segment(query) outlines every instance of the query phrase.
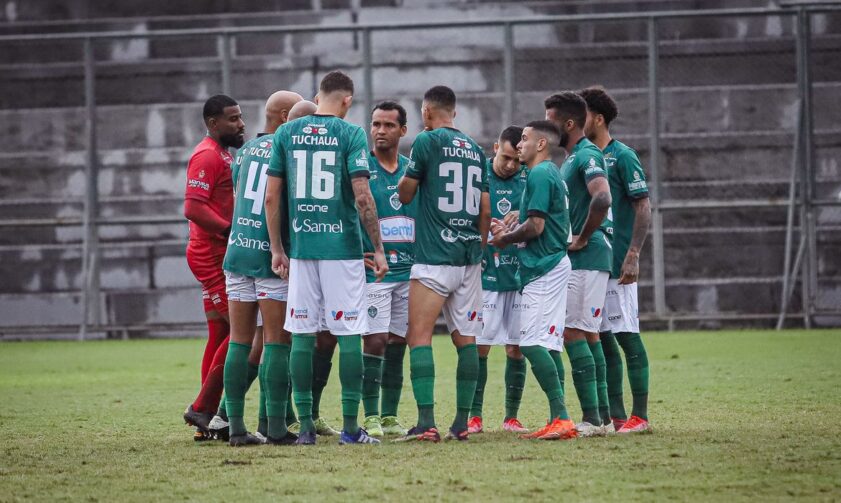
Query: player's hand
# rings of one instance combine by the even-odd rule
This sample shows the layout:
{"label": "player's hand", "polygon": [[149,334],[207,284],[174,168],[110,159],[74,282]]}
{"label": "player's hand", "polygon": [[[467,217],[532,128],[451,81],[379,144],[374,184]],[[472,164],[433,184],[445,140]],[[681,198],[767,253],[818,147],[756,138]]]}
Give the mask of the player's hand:
{"label": "player's hand", "polygon": [[621,273],[618,283],[623,285],[635,283],[638,279],[639,271],[639,253],[632,250],[629,250],[623,262]]}
{"label": "player's hand", "polygon": [[374,261],[375,253],[373,252],[364,252],[363,257],[364,263],[366,268],[373,271],[376,269],[376,265]]}
{"label": "player's hand", "polygon": [[588,242],[587,240],[581,240],[580,236],[574,235],[572,242],[568,248],[568,252],[572,252],[580,250],[587,246]]}
{"label": "player's hand", "polygon": [[503,217],[503,221],[508,231],[514,230],[519,223],[519,211],[515,210],[510,212]]}
{"label": "player's hand", "polygon": [[504,222],[501,220],[495,218],[492,219],[490,228],[491,234],[491,239],[488,243],[489,245],[499,249],[504,248],[508,244],[505,239],[505,234],[508,229]]}
{"label": "player's hand", "polygon": [[384,252],[382,251],[376,251],[373,255],[373,270],[376,278],[376,282],[380,282],[384,277],[387,273],[389,269]]}
{"label": "player's hand", "polygon": [[272,251],[272,271],[278,276],[283,279],[288,279],[289,269],[289,260],[284,250],[277,251]]}

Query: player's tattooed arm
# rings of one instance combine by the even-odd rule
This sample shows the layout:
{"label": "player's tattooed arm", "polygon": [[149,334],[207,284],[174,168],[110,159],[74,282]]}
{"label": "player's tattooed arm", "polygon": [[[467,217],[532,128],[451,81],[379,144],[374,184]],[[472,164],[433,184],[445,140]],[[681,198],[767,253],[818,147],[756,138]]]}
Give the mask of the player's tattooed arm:
{"label": "player's tattooed arm", "polygon": [[569,247],[569,251],[578,251],[586,246],[591,235],[599,228],[606,217],[610,208],[612,201],[608,182],[606,177],[600,176],[590,180],[587,184],[587,188],[592,198],[590,204],[587,218],[579,235],[575,237],[573,242]]}
{"label": "player's tattooed arm", "polygon": [[368,178],[366,177],[354,177],[352,180],[352,188],[354,193],[356,205],[362,225],[367,233],[374,248],[374,257],[373,262],[375,275],[378,281],[382,279],[388,271],[388,266],[385,258],[383,246],[380,234],[379,221],[376,206],[371,193]]}
{"label": "player's tattooed arm", "polygon": [[288,277],[289,260],[281,240],[281,223],[285,217],[280,203],[280,199],[284,185],[284,179],[273,176],[269,176],[267,182],[265,194],[264,206],[266,218],[266,224],[269,235],[272,258],[272,269],[275,274],[284,279]]}
{"label": "player's tattooed arm", "polygon": [[545,219],[543,214],[531,214],[523,223],[518,226],[508,233],[507,226],[501,221],[495,218],[491,225],[492,239],[489,244],[497,248],[501,249],[511,244],[530,241],[537,238],[543,233],[545,225]]}
{"label": "player's tattooed arm", "polygon": [[638,280],[639,272],[639,255],[648,233],[651,217],[650,201],[648,197],[632,200],[632,207],[634,208],[635,216],[630,245],[627,253],[623,261],[620,277],[618,281],[619,284],[632,284]]}

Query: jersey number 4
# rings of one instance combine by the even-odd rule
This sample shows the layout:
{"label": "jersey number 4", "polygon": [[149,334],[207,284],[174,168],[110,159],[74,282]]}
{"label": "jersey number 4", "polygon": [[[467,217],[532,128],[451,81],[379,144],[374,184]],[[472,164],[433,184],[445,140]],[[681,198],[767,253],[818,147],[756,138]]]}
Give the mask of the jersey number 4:
{"label": "jersey number 4", "polygon": [[464,166],[458,162],[444,162],[439,165],[439,176],[448,180],[452,177],[452,181],[448,181],[445,185],[445,190],[449,193],[448,197],[439,197],[438,206],[441,211],[449,213],[458,213],[464,210],[470,215],[478,215],[481,196],[481,189],[473,184],[481,183],[481,169],[477,166],[467,166],[467,186],[465,191],[463,172]]}
{"label": "jersey number 4", "polygon": [[303,199],[310,197],[317,199],[333,199],[335,192],[335,173],[322,169],[325,167],[331,168],[335,167],[336,157],[336,151],[317,151],[312,153],[312,167],[310,196],[307,195],[307,161],[308,151],[304,150],[296,150],[292,152],[296,162],[295,195],[295,199]]}
{"label": "jersey number 4", "polygon": [[[249,166],[247,176],[246,185],[243,193],[243,197],[252,201],[251,213],[255,215],[261,215],[263,211],[267,178],[268,163],[261,164],[257,161],[252,161]],[[256,189],[254,189],[255,182],[255,178],[258,178],[259,171],[259,179],[257,183]]]}

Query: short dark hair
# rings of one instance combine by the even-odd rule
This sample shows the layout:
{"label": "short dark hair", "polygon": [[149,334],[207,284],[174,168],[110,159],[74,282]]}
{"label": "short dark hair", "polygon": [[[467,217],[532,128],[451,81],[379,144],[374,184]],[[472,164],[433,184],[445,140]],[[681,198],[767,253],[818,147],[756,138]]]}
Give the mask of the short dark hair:
{"label": "short dark hair", "polygon": [[500,145],[504,142],[509,142],[514,148],[518,145],[522,138],[522,134],[524,128],[516,125],[512,125],[505,128],[501,133],[499,137],[499,141]]}
{"label": "short dark hair", "polygon": [[375,110],[393,111],[396,110],[398,114],[398,122],[401,127],[406,126],[407,122],[407,113],[404,107],[403,107],[398,103],[394,101],[390,101],[386,100],[376,104],[372,110],[372,115]]}
{"label": "short dark hair", "polygon": [[560,131],[554,122],[546,120],[538,120],[527,123],[526,127],[537,131],[546,136],[549,141],[549,144],[554,147],[559,144],[560,138]]}
{"label": "short dark hair", "polygon": [[238,104],[234,99],[226,95],[220,94],[219,95],[215,95],[208,98],[203,107],[203,117],[205,121],[213,117],[217,117],[223,114],[225,108],[232,106],[237,106]]}
{"label": "short dark hair", "polygon": [[580,91],[580,94],[586,102],[588,109],[594,113],[602,115],[607,126],[619,115],[618,107],[615,102],[602,86],[591,86]]}
{"label": "short dark hair", "polygon": [[456,105],[456,95],[452,89],[443,85],[439,85],[431,88],[426,91],[423,97],[423,100],[438,107],[448,110],[454,110]]}
{"label": "short dark hair", "polygon": [[578,126],[583,128],[586,121],[587,104],[580,95],[572,91],[565,91],[550,96],[544,100],[545,109],[553,109],[557,115],[565,120],[570,119]]}
{"label": "short dark hair", "polygon": [[328,73],[321,79],[319,90],[321,93],[328,94],[338,91],[345,91],[352,95],[354,92],[354,84],[352,79],[348,75],[340,71],[336,70]]}

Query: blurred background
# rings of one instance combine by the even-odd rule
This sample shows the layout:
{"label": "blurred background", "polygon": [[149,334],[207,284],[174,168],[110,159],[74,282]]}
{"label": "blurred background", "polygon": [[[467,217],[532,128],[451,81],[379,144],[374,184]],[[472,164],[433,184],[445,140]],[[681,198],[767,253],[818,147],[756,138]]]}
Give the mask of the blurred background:
{"label": "blurred background", "polygon": [[419,111],[422,92],[436,84],[450,85],[458,94],[457,126],[478,140],[488,152],[502,127],[543,117],[543,99],[553,92],[601,83],[617,100],[621,113],[611,128],[614,136],[639,151],[652,190],[653,224],[641,258],[640,315],[646,329],[800,326],[841,326],[841,5],[837,2],[676,0],[529,1],[389,0],[125,0],[0,0],[0,220],[0,339],[199,335],[205,331],[199,288],[184,259],[188,225],[182,214],[187,159],[204,132],[200,110],[206,97],[219,93],[231,94],[244,108],[248,139],[262,130],[264,101],[273,90],[288,89],[312,97],[324,72],[340,68],[355,78],[357,95],[348,120],[366,127],[371,106],[380,99],[396,99],[409,110],[409,134],[401,146],[406,154],[421,125]]}

